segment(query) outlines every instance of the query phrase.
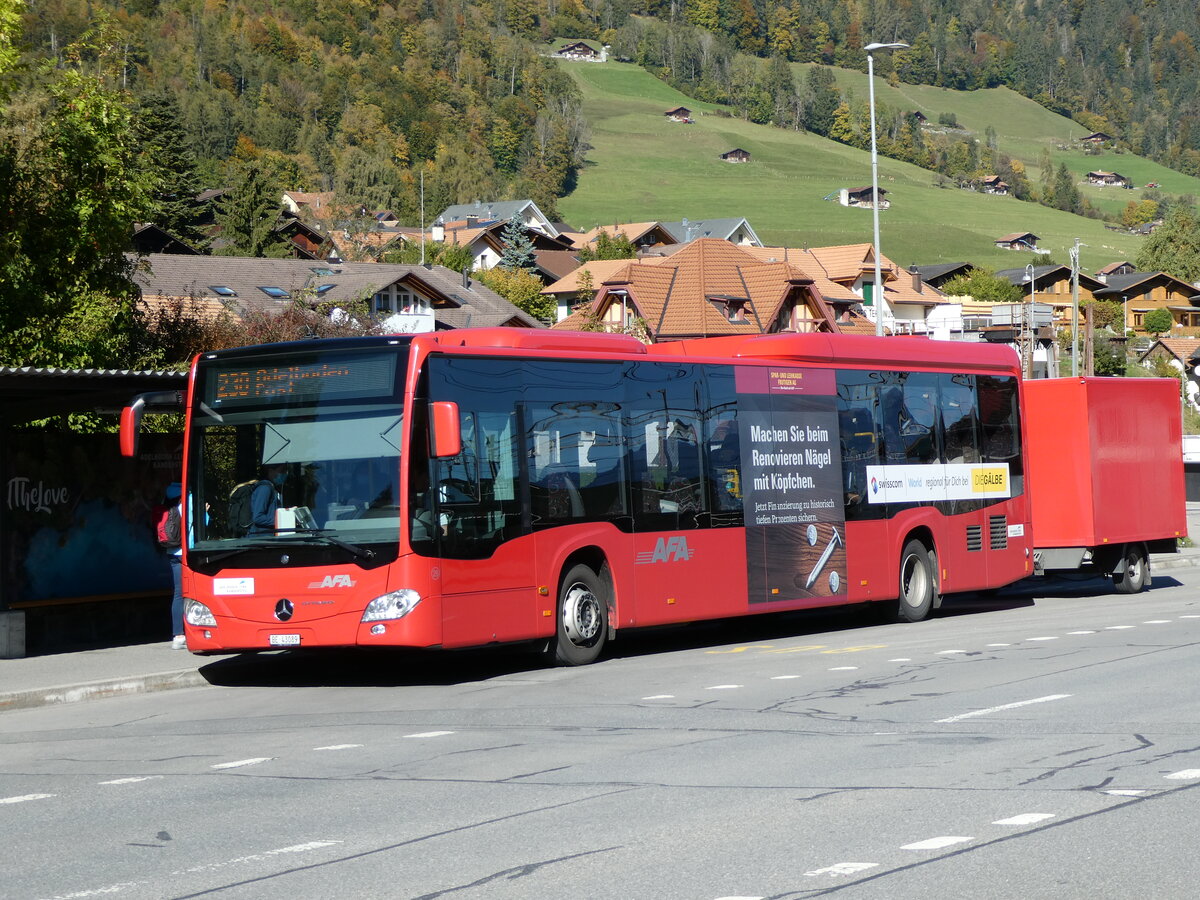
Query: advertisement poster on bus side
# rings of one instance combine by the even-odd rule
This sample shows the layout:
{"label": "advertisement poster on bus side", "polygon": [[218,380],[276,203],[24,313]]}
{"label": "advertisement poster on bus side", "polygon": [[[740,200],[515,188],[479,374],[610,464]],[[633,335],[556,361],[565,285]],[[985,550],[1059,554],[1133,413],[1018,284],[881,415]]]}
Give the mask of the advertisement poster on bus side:
{"label": "advertisement poster on bus side", "polygon": [[845,523],[835,377],[830,370],[765,367],[761,368],[737,368],[738,414],[749,599],[752,604],[838,596],[846,593]]}

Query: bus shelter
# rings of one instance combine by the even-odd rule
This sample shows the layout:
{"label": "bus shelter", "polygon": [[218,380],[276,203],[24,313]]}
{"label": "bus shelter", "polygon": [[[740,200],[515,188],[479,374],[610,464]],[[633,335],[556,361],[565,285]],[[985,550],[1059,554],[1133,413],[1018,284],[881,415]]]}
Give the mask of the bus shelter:
{"label": "bus shelter", "polygon": [[[149,637],[150,623],[158,612],[163,636],[169,634],[170,571],[154,540],[151,511],[168,484],[179,479],[182,437],[179,433],[148,435],[138,460],[121,458],[115,424],[121,409],[138,393],[185,391],[187,372],[0,367],[0,481],[5,495],[0,507],[0,659],[67,647]],[[112,432],[90,433],[25,427],[31,422],[74,413],[90,413],[112,418]]]}

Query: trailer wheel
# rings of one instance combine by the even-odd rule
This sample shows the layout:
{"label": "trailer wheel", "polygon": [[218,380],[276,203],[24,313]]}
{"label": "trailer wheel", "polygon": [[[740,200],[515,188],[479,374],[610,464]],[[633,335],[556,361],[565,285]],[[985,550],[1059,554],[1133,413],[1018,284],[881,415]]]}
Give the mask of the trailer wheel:
{"label": "trailer wheel", "polygon": [[602,578],[587,565],[579,564],[572,567],[562,579],[559,595],[556,636],[550,646],[552,659],[555,664],[570,666],[587,665],[598,658],[605,644],[608,630],[608,591]]}
{"label": "trailer wheel", "polygon": [[895,617],[897,621],[916,622],[923,620],[929,613],[933,604],[935,589],[935,578],[929,552],[921,541],[913,539],[907,542],[902,553],[899,574],[899,595],[895,608]]}
{"label": "trailer wheel", "polygon": [[1151,581],[1150,567],[1149,560],[1143,544],[1135,543],[1126,545],[1123,549],[1121,558],[1124,564],[1123,572],[1113,574],[1113,579],[1116,590],[1120,593],[1133,594],[1141,592],[1147,589]]}

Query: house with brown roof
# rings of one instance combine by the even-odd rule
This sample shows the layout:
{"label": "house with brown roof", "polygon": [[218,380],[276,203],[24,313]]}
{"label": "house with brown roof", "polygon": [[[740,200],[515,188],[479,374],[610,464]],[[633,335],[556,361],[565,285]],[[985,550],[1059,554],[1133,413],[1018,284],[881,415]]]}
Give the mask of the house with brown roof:
{"label": "house with brown roof", "polygon": [[598,226],[575,238],[572,245],[575,250],[594,249],[601,234],[605,234],[610,238],[625,237],[637,251],[644,251],[654,247],[677,243],[679,238],[661,222],[643,222],[624,224],[616,223],[609,225]]}
{"label": "house with brown roof", "polygon": [[689,124],[693,122],[691,115],[691,111],[687,108],[681,106],[665,111],[664,115],[671,121],[678,123]]}
{"label": "house with brown roof", "polygon": [[843,206],[859,208],[871,208],[873,204],[873,198],[878,197],[878,208],[882,210],[890,208],[890,201],[886,199],[887,190],[879,188],[877,192],[873,185],[853,188],[843,188],[838,191],[838,202]]}
{"label": "house with brown roof", "polygon": [[[544,288],[541,293],[554,298],[556,303],[556,321],[561,322],[572,314],[574,310],[582,304],[593,302],[601,289],[605,280],[629,265],[632,260],[624,259],[616,260],[591,260],[578,266]],[[585,275],[591,275],[591,289],[584,295],[583,283],[586,279]],[[653,263],[655,259],[644,259],[639,262]]]}
{"label": "house with brown roof", "polygon": [[[1054,324],[1059,327],[1070,327],[1073,305],[1072,269],[1064,265],[1033,266],[1033,280],[1031,285],[1029,267],[1000,270],[994,274],[1021,288],[1024,301],[1047,304],[1052,307]],[[1086,305],[1096,298],[1097,292],[1105,286],[1103,281],[1080,272],[1078,280],[1081,323],[1086,317]]]}
{"label": "house with brown roof", "polygon": [[809,275],[787,262],[767,262],[726,241],[710,238],[695,240],[671,256],[660,259],[631,261],[604,280],[594,302],[553,327],[578,328],[594,317],[611,330],[624,330],[640,323],[651,342],[674,341],[698,337],[787,332],[839,332],[838,311],[821,297]]}
{"label": "house with brown roof", "polygon": [[1139,362],[1147,368],[1152,368],[1154,363],[1159,360],[1166,362],[1169,366],[1184,377],[1185,391],[1188,402],[1193,408],[1200,409],[1200,375],[1197,371],[1197,364],[1200,360],[1200,339],[1191,338],[1159,338],[1144,352],[1139,356]]}
{"label": "house with brown roof", "polygon": [[1116,139],[1112,136],[1102,132],[1094,132],[1080,139],[1081,143],[1092,145],[1097,145],[1114,142]]}
{"label": "house with brown roof", "polygon": [[1001,179],[999,175],[987,175],[981,180],[982,188],[985,193],[996,195],[1008,195],[1010,186]]}
{"label": "house with brown roof", "polygon": [[[483,270],[492,268],[498,264],[507,246],[502,235],[508,225],[508,221],[496,221],[481,225],[473,225],[466,223],[435,223],[429,234],[429,239],[434,242],[470,248],[473,260],[472,269]],[[539,230],[527,225],[525,231],[535,251],[535,256],[542,251],[571,251],[571,241],[564,237],[551,237]],[[552,266],[543,276],[547,283],[554,280],[565,266],[561,261]]]}
{"label": "house with brown roof", "polygon": [[1146,334],[1144,322],[1146,314],[1152,310],[1162,308],[1170,311],[1174,324],[1171,337],[1200,336],[1200,289],[1190,283],[1164,272],[1135,272],[1123,275],[1110,275],[1102,287],[1094,292],[1096,299],[1119,301],[1122,305],[1126,333]]}
{"label": "house with brown roof", "polygon": [[727,162],[734,163],[744,163],[751,161],[751,154],[747,151],[740,148],[735,148],[720,155],[720,159]]}
{"label": "house with brown roof", "polygon": [[1028,232],[1022,233],[1011,233],[995,240],[995,244],[998,248],[1014,250],[1028,251],[1037,252],[1037,246],[1038,236]]}
{"label": "house with brown roof", "polygon": [[568,43],[561,47],[554,53],[555,57],[576,61],[593,61],[604,62],[606,55],[602,48],[593,47],[589,42],[580,40]]}
{"label": "house with brown roof", "polygon": [[1114,275],[1124,275],[1132,273],[1136,271],[1136,267],[1128,261],[1123,260],[1110,263],[1100,269],[1095,273],[1095,277],[1102,282],[1107,282],[1108,277]]}
{"label": "house with brown roof", "polygon": [[441,266],[395,265],[373,263],[320,264],[305,260],[155,254],[146,258],[147,265],[136,272],[134,279],[140,290],[143,304],[151,310],[184,300],[211,318],[223,314],[239,317],[253,311],[269,314],[285,310],[298,301],[307,304],[367,301],[372,318],[388,333],[411,333],[457,327],[513,326],[540,327],[540,323],[479,282]]}
{"label": "house with brown roof", "polygon": [[1118,186],[1128,188],[1132,188],[1132,183],[1130,179],[1118,173],[1099,170],[1087,172],[1087,180],[1090,184],[1102,186]]}

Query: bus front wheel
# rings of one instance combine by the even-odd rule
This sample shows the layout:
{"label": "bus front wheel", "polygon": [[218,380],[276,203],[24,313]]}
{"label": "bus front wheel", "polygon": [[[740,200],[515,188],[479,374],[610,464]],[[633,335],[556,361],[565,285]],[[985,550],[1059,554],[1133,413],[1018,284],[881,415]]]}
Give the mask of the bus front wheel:
{"label": "bus front wheel", "polygon": [[598,658],[606,641],[608,629],[608,593],[600,576],[587,565],[579,564],[572,567],[562,580],[559,596],[556,636],[552,643],[554,663],[561,665],[575,666],[589,664]]}
{"label": "bus front wheel", "polygon": [[935,590],[935,582],[934,571],[929,551],[921,541],[912,539],[905,544],[901,557],[899,576],[899,595],[896,605],[896,621],[916,622],[926,618],[932,608]]}

